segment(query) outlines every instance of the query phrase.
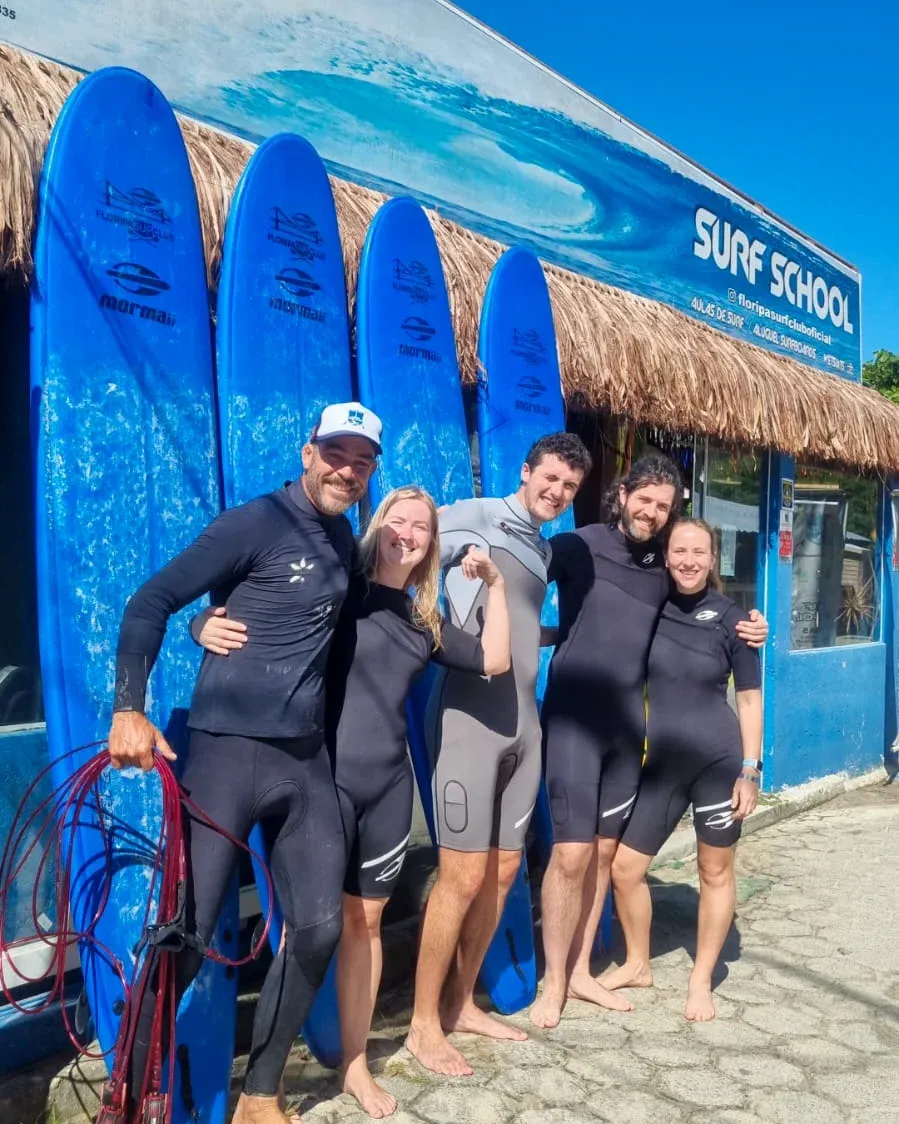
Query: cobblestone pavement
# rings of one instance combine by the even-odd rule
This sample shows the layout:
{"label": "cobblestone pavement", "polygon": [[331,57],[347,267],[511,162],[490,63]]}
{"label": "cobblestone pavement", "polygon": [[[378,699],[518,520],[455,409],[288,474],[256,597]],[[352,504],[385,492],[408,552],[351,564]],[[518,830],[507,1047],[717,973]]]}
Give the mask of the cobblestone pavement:
{"label": "cobblestone pavement", "polygon": [[[897,856],[899,852],[899,784],[861,790],[748,837],[738,854],[738,916],[725,950],[715,1023],[686,1024],[681,1012],[695,929],[697,882],[694,861],[675,863],[653,872],[655,988],[631,993],[638,1010],[622,1016],[572,1001],[556,1031],[536,1032],[523,1016],[513,1020],[532,1034],[527,1043],[498,1044],[460,1035],[456,1041],[477,1070],[469,1079],[443,1079],[427,1073],[402,1046],[409,995],[395,995],[378,1014],[371,1051],[383,1082],[401,1102],[394,1124],[578,1124],[597,1121],[662,1124],[899,1124],[899,1001]],[[337,1087],[334,1075],[306,1062],[300,1050],[291,1059],[287,1083],[290,1099],[309,1124],[351,1124],[368,1120]]]}

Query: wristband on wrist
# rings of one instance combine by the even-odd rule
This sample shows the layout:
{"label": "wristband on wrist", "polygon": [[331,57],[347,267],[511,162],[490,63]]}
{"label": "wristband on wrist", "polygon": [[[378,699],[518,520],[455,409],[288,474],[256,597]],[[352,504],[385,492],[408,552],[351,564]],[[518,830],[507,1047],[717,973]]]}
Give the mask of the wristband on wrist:
{"label": "wristband on wrist", "polygon": [[762,772],[763,764],[761,759],[756,759],[744,758],[740,766],[745,769],[753,769],[760,773]]}

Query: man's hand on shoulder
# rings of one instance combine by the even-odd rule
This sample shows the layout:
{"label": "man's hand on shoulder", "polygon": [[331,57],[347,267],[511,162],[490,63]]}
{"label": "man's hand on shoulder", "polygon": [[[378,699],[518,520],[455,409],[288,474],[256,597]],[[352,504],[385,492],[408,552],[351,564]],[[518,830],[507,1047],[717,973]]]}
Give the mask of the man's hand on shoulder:
{"label": "man's hand on shoulder", "polygon": [[752,609],[749,614],[749,621],[738,621],[736,625],[736,631],[739,637],[743,640],[752,648],[760,648],[764,646],[769,630],[767,619],[756,609]]}

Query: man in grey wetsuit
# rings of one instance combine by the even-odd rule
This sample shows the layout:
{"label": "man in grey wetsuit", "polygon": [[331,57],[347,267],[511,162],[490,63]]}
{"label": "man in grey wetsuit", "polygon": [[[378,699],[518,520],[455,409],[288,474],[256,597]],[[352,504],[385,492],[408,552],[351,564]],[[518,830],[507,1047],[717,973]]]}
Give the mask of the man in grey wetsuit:
{"label": "man in grey wetsuit", "polygon": [[527,455],[518,492],[503,499],[484,498],[462,501],[440,512],[440,536],[446,600],[451,622],[469,632],[480,633],[486,592],[482,586],[464,580],[456,564],[471,543],[488,553],[503,574],[510,616],[513,655],[511,671],[488,680],[443,669],[432,693],[427,722],[432,762],[434,807],[439,849],[439,874],[426,906],[416,978],[414,1010],[407,1045],[422,1064],[436,1072],[459,1076],[473,1072],[464,1058],[447,1040],[446,1033],[453,1030],[518,1040],[527,1036],[477,1008],[473,996],[477,976],[517,871],[541,776],[541,730],[535,695],[541,639],[540,619],[546,588],[550,549],[539,528],[567,510],[592,462],[582,442],[573,434],[559,433],[540,438]]}

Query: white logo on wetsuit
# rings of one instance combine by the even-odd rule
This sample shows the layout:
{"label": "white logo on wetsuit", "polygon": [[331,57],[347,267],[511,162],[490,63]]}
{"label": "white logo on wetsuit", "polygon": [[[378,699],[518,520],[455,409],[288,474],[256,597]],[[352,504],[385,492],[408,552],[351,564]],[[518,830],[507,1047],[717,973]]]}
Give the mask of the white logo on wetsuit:
{"label": "white logo on wetsuit", "polygon": [[304,556],[298,563],[294,562],[290,562],[290,567],[294,574],[289,579],[290,584],[297,582],[303,583],[308,573],[314,569],[314,563],[310,562],[308,564]]}
{"label": "white logo on wetsuit", "polygon": [[728,808],[708,817],[705,821],[704,826],[713,830],[725,830],[734,824],[732,809]]}
{"label": "white logo on wetsuit", "polygon": [[374,880],[379,883],[390,882],[398,876],[403,866],[405,858],[405,852],[391,862],[376,876]]}
{"label": "white logo on wetsuit", "polygon": [[695,615],[694,619],[698,621],[705,621],[714,619],[719,615],[717,611],[709,610],[704,610]]}
{"label": "white logo on wetsuit", "polygon": [[650,565],[655,559],[655,553],[648,553],[643,557],[642,562],[643,565]]}

